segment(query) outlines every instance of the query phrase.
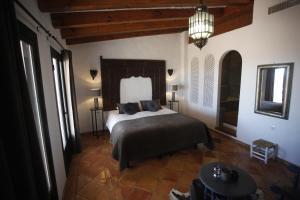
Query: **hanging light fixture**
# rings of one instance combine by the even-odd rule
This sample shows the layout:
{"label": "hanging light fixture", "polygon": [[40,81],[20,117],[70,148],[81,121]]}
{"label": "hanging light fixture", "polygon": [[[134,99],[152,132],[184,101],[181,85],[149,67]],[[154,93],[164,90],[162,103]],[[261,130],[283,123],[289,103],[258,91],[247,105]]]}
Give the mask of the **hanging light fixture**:
{"label": "hanging light fixture", "polygon": [[194,44],[200,49],[207,44],[208,39],[214,32],[214,16],[208,12],[207,6],[203,5],[203,3],[201,3],[201,5],[196,8],[196,11],[194,15],[189,18],[189,35],[193,40]]}

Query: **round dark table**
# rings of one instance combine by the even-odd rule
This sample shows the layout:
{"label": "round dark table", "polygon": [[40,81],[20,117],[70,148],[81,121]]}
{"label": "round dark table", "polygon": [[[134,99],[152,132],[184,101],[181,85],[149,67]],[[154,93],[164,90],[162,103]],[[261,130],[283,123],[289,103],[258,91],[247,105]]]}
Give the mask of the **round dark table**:
{"label": "round dark table", "polygon": [[[211,195],[212,199],[214,199],[216,194],[229,198],[234,198],[245,197],[255,193],[257,188],[257,186],[254,180],[248,173],[241,169],[237,167],[230,165],[226,165],[223,163],[217,162],[213,162],[215,163],[210,163],[202,166],[200,170],[200,177],[199,177],[201,181],[205,187],[205,189],[207,189],[213,194]],[[233,170],[237,171],[238,175],[238,179],[234,182],[225,182],[218,178],[213,177],[213,168],[216,166],[220,166],[221,168],[225,167],[231,170]]]}

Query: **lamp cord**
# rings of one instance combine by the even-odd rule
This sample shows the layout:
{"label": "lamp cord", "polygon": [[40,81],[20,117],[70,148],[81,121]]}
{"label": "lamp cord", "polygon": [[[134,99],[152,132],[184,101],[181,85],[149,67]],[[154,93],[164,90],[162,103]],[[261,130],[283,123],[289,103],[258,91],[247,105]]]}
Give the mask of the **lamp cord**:
{"label": "lamp cord", "polygon": [[201,7],[205,4],[203,4],[203,0],[199,0],[198,6],[195,7]]}

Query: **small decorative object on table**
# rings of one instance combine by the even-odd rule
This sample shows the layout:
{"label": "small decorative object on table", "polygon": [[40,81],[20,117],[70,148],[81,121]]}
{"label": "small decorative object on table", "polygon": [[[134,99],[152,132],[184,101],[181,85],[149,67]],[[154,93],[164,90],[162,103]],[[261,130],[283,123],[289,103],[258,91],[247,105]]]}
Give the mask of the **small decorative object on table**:
{"label": "small decorative object on table", "polygon": [[268,141],[262,139],[258,139],[258,140],[253,141],[250,151],[250,157],[254,157],[258,159],[263,160],[266,165],[268,160],[270,158],[271,158],[275,159],[277,155],[278,149],[278,145]]}
{"label": "small decorative object on table", "polygon": [[238,179],[238,175],[237,171],[233,170],[229,170],[231,169],[225,167],[221,167],[217,165],[213,169],[213,177],[218,178],[224,182],[233,182],[237,180]]}
{"label": "small decorative object on table", "polygon": [[233,182],[237,180],[238,179],[238,175],[237,171],[228,169],[229,168],[222,168],[221,173],[220,179],[225,182]]}
{"label": "small decorative object on table", "polygon": [[215,178],[219,178],[221,174],[221,167],[218,165],[214,167],[213,170],[213,175]]}

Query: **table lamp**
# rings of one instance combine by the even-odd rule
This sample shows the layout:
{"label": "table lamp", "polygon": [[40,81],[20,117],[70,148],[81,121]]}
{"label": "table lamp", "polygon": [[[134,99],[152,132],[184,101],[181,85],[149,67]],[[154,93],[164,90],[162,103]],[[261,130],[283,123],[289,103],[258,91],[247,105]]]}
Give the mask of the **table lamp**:
{"label": "table lamp", "polygon": [[172,101],[175,101],[175,94],[178,89],[178,85],[171,85],[172,97]]}
{"label": "table lamp", "polygon": [[93,89],[89,89],[93,92],[94,100],[94,108],[99,108],[98,96],[99,98],[101,95],[101,89],[99,88],[91,88]]}

